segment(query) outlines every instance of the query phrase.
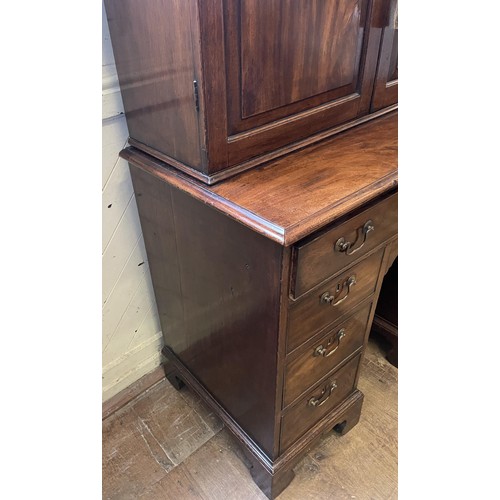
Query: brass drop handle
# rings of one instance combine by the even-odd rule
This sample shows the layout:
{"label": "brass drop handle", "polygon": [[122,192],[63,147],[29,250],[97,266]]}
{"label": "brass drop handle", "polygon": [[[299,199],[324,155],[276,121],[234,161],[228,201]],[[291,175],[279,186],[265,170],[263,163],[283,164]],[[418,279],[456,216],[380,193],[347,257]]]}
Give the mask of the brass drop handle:
{"label": "brass drop handle", "polygon": [[[334,247],[337,252],[345,252],[346,255],[352,255],[361,249],[364,245],[366,241],[367,237],[369,233],[375,230],[374,224],[372,220],[368,220],[362,227],[358,228],[358,235],[354,244],[348,241],[345,241],[344,237],[339,238],[336,242]],[[355,247],[353,246],[357,241],[361,239],[359,232],[363,236],[363,240],[359,246]]]}
{"label": "brass drop handle", "polygon": [[336,380],[332,380],[328,385],[326,385],[323,389],[319,397],[313,397],[308,400],[308,405],[314,407],[318,407],[324,404],[329,398],[332,394],[333,390],[337,388]]}
{"label": "brass drop handle", "polygon": [[[316,357],[320,356],[327,357],[331,356],[338,349],[340,345],[340,341],[345,335],[345,328],[341,328],[335,335],[335,336],[329,339],[326,347],[323,347],[323,345],[318,346],[315,350],[313,356]],[[337,344],[334,349],[329,350],[328,348],[334,341],[336,338]]]}
{"label": "brass drop handle", "polygon": [[320,298],[321,303],[328,304],[333,306],[337,306],[345,300],[346,300],[349,294],[351,288],[356,282],[356,276],[352,275],[344,280],[341,285],[338,285],[337,288],[338,290],[346,289],[345,295],[339,300],[335,301],[335,295],[330,295],[329,291],[323,293]]}

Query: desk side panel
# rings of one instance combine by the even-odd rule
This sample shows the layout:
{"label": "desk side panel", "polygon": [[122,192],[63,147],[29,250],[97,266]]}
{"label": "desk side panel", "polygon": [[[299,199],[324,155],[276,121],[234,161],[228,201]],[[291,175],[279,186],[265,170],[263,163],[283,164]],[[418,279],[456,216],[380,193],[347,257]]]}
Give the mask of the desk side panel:
{"label": "desk side panel", "polygon": [[233,220],[221,212],[177,189],[166,182],[130,164],[132,176],[165,343],[192,373],[268,456],[272,458],[276,402],[277,352],[280,301],[280,287],[283,247]]}

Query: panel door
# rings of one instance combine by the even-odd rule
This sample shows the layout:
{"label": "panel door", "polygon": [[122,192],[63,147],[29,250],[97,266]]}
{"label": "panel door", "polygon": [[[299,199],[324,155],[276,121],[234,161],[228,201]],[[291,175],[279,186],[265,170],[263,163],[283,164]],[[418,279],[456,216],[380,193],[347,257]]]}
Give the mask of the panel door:
{"label": "panel door", "polygon": [[[215,170],[243,162],[359,117],[369,112],[372,88],[377,64],[380,39],[370,34],[373,0],[209,0],[200,3],[202,20],[208,37],[202,36],[202,50],[205,56],[206,83],[213,88],[207,89],[207,120],[212,122],[212,129],[226,135],[215,142],[212,135],[210,162]],[[208,7],[222,4],[222,14],[220,18]],[[220,37],[223,44],[223,54],[215,49]],[[219,119],[208,115],[209,107]]]}
{"label": "panel door", "polygon": [[380,52],[372,101],[371,110],[376,111],[398,102],[398,0],[376,0],[375,8],[380,10],[377,16],[380,20],[380,26],[382,29]]}

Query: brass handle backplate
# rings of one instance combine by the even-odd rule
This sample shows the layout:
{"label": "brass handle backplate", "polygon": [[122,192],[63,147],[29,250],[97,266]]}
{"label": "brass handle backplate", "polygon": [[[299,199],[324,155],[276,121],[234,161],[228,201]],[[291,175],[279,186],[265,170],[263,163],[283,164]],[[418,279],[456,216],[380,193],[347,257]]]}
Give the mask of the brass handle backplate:
{"label": "brass handle backplate", "polygon": [[[364,225],[357,230],[358,235],[355,242],[353,243],[346,241],[344,237],[339,238],[336,242],[334,247],[337,252],[345,252],[346,255],[352,255],[361,249],[364,245],[366,241],[367,237],[369,233],[375,230],[374,224],[372,220],[367,220]],[[355,243],[359,240],[361,240],[361,235],[363,238],[361,243],[356,248]]]}
{"label": "brass handle backplate", "polygon": [[332,394],[333,390],[337,388],[336,380],[333,380],[328,384],[324,387],[320,395],[321,396],[309,398],[308,405],[314,407],[318,407],[324,404],[329,398]]}
{"label": "brass handle backplate", "polygon": [[[321,303],[336,306],[346,300],[348,296],[352,286],[356,284],[356,276],[352,275],[347,278],[341,283],[337,284],[337,291],[335,295],[331,295],[329,291],[323,293],[320,298]],[[341,299],[337,300],[336,299],[345,288],[345,295]]]}
{"label": "brass handle backplate", "polygon": [[[328,339],[327,343],[325,348],[323,345],[318,346],[314,351],[313,356],[316,357],[320,356],[324,357],[328,357],[332,355],[340,346],[340,341],[345,335],[345,328],[341,328],[335,335]],[[333,349],[329,349],[330,347],[336,340],[336,345]]]}

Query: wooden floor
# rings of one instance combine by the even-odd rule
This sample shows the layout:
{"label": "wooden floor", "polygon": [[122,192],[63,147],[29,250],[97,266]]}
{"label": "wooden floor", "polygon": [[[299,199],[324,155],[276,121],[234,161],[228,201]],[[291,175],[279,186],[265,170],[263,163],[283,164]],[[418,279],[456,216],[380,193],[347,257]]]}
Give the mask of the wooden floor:
{"label": "wooden floor", "polygon": [[[198,397],[185,388],[178,393],[166,380],[163,380],[103,422],[103,499],[116,500],[140,499],[185,500],[197,499],[216,500],[245,500],[266,498],[253,482],[237,444],[218,418],[203,406]],[[370,338],[358,386],[365,396],[360,423],[342,438],[332,432],[323,436],[322,441],[308,453],[295,468],[296,477],[285,491],[279,496],[280,500],[334,499],[391,500],[397,497],[397,370],[384,359],[384,354],[376,342]]]}

